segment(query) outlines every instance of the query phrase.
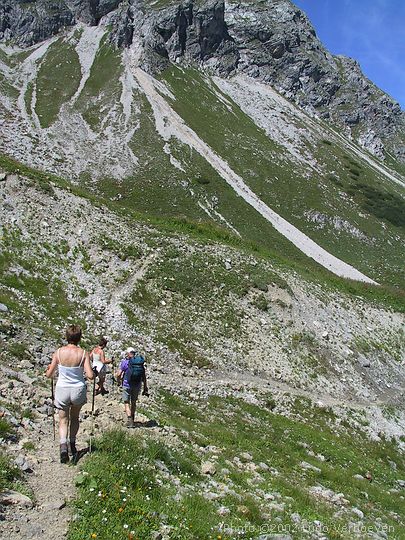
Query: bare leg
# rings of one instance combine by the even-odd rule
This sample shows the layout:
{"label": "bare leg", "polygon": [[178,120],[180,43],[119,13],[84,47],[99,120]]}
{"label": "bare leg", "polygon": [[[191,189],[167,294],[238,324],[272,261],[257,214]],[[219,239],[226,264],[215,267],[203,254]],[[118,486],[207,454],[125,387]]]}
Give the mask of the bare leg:
{"label": "bare leg", "polygon": [[104,385],[105,383],[105,371],[103,371],[99,374],[98,379],[98,387],[101,394],[101,395],[108,394],[108,389],[107,391]]}
{"label": "bare leg", "polygon": [[131,415],[133,419],[135,416],[136,407],[137,401],[136,399],[132,399],[131,402]]}
{"label": "bare leg", "polygon": [[79,415],[82,405],[72,405],[70,411],[70,431],[69,436],[70,434],[70,442],[73,443],[75,442],[77,433],[79,428]]}
{"label": "bare leg", "polygon": [[60,444],[63,444],[67,442],[67,437],[69,421],[69,409],[67,410],[60,410],[59,413],[59,428]]}
{"label": "bare leg", "polygon": [[128,402],[124,402],[125,412],[128,417],[131,416],[131,410],[130,406]]}
{"label": "bare leg", "polygon": [[65,410],[67,411],[61,410],[59,412],[59,424],[60,446],[60,459],[61,463],[67,463],[69,459],[67,445],[67,436],[69,421],[69,409]]}

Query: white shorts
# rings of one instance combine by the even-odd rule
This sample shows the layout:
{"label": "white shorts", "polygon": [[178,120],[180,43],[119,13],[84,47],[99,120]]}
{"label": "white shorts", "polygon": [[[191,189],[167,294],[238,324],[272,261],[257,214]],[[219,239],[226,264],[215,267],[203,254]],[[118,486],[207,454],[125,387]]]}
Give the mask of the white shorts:
{"label": "white shorts", "polygon": [[55,391],[55,398],[54,402],[55,408],[63,410],[69,409],[71,405],[77,406],[81,406],[85,404],[87,400],[86,390],[87,390],[85,385],[76,386],[70,387],[58,387],[56,384]]}

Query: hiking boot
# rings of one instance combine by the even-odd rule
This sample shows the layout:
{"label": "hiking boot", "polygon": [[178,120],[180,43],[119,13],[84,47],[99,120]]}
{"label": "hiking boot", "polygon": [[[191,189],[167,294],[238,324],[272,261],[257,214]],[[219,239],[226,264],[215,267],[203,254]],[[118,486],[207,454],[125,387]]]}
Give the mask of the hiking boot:
{"label": "hiking boot", "polygon": [[69,459],[67,443],[64,443],[60,445],[60,462],[64,464],[67,463],[68,463]]}
{"label": "hiking boot", "polygon": [[127,417],[127,425],[126,423],[127,428],[134,428],[134,419],[131,417]]}

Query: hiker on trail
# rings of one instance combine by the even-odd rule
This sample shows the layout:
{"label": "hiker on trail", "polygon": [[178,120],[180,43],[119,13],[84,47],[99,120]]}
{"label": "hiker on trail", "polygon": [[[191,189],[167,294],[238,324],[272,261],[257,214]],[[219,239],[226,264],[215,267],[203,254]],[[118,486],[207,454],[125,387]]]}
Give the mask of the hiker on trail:
{"label": "hiker on trail", "polygon": [[58,379],[55,388],[55,396],[54,407],[59,410],[60,459],[61,463],[67,463],[69,459],[67,439],[69,430],[70,451],[74,461],[77,457],[76,438],[79,427],[79,415],[81,407],[86,403],[86,386],[84,375],[89,379],[93,379],[94,375],[90,362],[89,354],[79,346],[82,335],[81,327],[77,325],[69,325],[66,330],[67,345],[61,347],[52,355],[52,360],[45,373],[48,378],[52,378],[54,373],[58,368]]}
{"label": "hiker on trail", "polygon": [[90,353],[90,358],[92,366],[96,371],[97,380],[98,384],[96,388],[96,395],[101,394],[102,396],[109,393],[108,390],[106,390],[104,385],[106,377],[106,365],[111,363],[113,360],[106,358],[104,350],[107,345],[108,341],[105,337],[100,337],[98,344]]}
{"label": "hiker on trail", "polygon": [[145,361],[143,356],[136,352],[134,348],[131,347],[126,350],[126,356],[121,362],[117,373],[117,377],[121,384],[123,389],[122,396],[127,417],[127,427],[131,428],[135,427],[134,420],[136,408],[136,403],[140,393],[143,383],[143,391],[142,395],[149,395],[148,390],[145,367]]}

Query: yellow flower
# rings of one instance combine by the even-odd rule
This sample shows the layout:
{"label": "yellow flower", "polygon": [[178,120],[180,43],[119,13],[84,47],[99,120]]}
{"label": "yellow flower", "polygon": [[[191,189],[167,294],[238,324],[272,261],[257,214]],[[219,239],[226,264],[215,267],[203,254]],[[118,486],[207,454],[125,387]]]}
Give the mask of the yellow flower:
{"label": "yellow flower", "polygon": [[123,508],[121,506],[118,510],[118,513],[122,513],[123,512]]}
{"label": "yellow flower", "polygon": [[96,533],[92,533],[91,536],[92,539],[96,539],[97,538],[97,534]]}

